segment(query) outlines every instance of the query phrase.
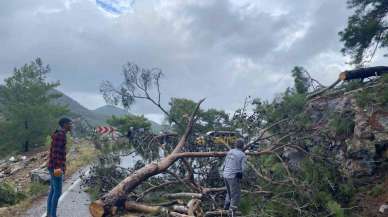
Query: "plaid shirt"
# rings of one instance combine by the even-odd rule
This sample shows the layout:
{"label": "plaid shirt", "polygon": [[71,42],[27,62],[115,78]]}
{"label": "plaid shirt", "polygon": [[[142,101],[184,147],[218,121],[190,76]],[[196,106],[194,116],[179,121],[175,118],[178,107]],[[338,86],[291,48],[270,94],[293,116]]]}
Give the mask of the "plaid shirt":
{"label": "plaid shirt", "polygon": [[52,140],[50,150],[48,166],[49,169],[54,169],[61,168],[65,173],[66,167],[66,131],[63,129],[59,129],[61,130],[57,130],[51,135]]}

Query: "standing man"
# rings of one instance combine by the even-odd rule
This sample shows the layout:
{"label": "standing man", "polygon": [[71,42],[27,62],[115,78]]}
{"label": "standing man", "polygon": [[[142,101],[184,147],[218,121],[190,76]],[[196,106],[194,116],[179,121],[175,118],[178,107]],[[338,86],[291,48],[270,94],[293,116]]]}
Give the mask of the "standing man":
{"label": "standing man", "polygon": [[234,145],[234,148],[229,151],[225,159],[224,166],[223,176],[227,191],[227,194],[225,198],[224,209],[230,211],[233,217],[238,207],[240,201],[241,189],[240,183],[243,175],[243,170],[245,166],[246,156],[243,151],[244,147],[244,139],[237,139]]}
{"label": "standing man", "polygon": [[56,130],[51,136],[52,140],[50,149],[48,165],[48,169],[51,177],[50,182],[50,192],[48,197],[47,206],[47,217],[57,217],[56,213],[58,201],[60,196],[62,192],[62,183],[66,168],[66,134],[71,131],[72,127],[72,121],[68,118],[62,118],[59,122],[60,129]]}

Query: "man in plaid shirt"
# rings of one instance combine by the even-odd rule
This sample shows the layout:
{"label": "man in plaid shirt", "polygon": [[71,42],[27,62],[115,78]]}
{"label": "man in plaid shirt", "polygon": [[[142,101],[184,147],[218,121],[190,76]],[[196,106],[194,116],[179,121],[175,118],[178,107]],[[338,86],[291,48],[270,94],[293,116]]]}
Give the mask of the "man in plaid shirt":
{"label": "man in plaid shirt", "polygon": [[56,213],[58,201],[60,196],[62,192],[62,186],[63,178],[66,168],[66,133],[72,130],[72,121],[68,118],[62,118],[59,122],[60,129],[56,130],[51,136],[52,140],[50,149],[48,165],[48,169],[51,177],[50,182],[50,192],[48,197],[47,206],[47,217],[57,217]]}

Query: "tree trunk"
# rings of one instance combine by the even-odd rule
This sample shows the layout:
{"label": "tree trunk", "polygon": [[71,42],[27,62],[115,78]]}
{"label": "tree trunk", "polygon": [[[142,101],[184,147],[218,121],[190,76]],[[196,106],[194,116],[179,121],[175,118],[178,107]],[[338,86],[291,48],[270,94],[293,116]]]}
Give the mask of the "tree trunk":
{"label": "tree trunk", "polygon": [[[24,148],[24,152],[28,152],[29,150],[29,139],[27,138],[26,139],[24,145],[23,150]],[[24,123],[24,124],[26,135],[26,137],[27,137],[28,133],[28,127],[29,129],[28,125],[28,121],[26,119]]]}
{"label": "tree trunk", "polygon": [[204,214],[202,208],[200,206],[201,202],[202,201],[197,199],[193,199],[189,201],[187,207],[188,205],[188,215],[200,217],[204,216]]}
{"label": "tree trunk", "polygon": [[196,216],[192,216],[188,215],[175,212],[171,212],[168,214],[172,217],[194,217]]}
{"label": "tree trunk", "polygon": [[179,213],[186,214],[188,213],[188,207],[181,205],[174,205],[172,206],[172,210],[173,210]]}
{"label": "tree trunk", "polygon": [[352,70],[345,71],[340,74],[340,80],[345,80],[362,79],[374,76],[380,76],[385,73],[388,73],[388,67],[384,66],[375,66],[377,67],[372,67],[356,69]]}
{"label": "tree trunk", "polygon": [[125,209],[129,211],[134,211],[144,213],[151,214],[155,215],[160,213],[162,211],[162,207],[160,206],[151,206],[134,202],[128,201],[126,201],[124,207],[125,205]]}
{"label": "tree trunk", "polygon": [[195,193],[171,193],[173,194],[168,194],[162,195],[165,197],[171,199],[176,199],[193,198],[197,198],[199,199],[203,197],[203,194]]}

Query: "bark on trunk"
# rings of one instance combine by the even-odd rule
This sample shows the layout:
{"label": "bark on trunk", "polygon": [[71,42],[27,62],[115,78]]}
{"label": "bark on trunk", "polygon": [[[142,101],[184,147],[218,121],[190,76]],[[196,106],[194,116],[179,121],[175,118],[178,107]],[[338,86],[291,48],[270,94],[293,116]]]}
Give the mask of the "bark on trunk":
{"label": "bark on trunk", "polygon": [[179,213],[175,212],[171,212],[168,214],[172,217],[194,217],[196,216],[192,216]]}
{"label": "bark on trunk", "polygon": [[174,205],[172,206],[172,210],[173,210],[180,213],[185,214],[189,213],[188,212],[188,208],[186,206],[180,205]]}
{"label": "bark on trunk", "polygon": [[188,215],[190,215],[200,217],[204,216],[204,214],[202,209],[201,206],[200,208],[201,200],[197,199],[193,199],[189,201],[187,207],[188,205]]}
{"label": "bark on trunk", "polygon": [[151,206],[134,202],[128,201],[126,202],[125,203],[125,209],[129,211],[133,211],[150,214],[154,214],[152,215],[158,214],[161,212],[162,208],[161,206]]}
{"label": "bark on trunk", "polygon": [[175,193],[171,194],[167,194],[163,195],[167,198],[172,199],[176,199],[193,198],[198,198],[198,199],[202,198],[203,195],[198,193]]}
{"label": "bark on trunk", "polygon": [[380,76],[385,73],[388,73],[388,67],[384,66],[378,66],[374,67],[362,68],[353,70],[345,71],[340,74],[340,80],[345,80],[362,79],[374,76]]}

